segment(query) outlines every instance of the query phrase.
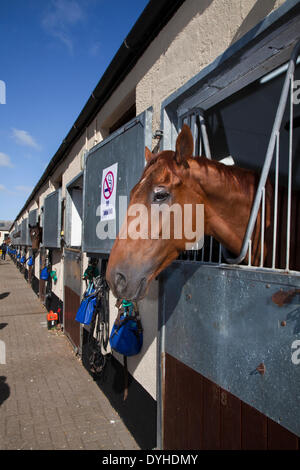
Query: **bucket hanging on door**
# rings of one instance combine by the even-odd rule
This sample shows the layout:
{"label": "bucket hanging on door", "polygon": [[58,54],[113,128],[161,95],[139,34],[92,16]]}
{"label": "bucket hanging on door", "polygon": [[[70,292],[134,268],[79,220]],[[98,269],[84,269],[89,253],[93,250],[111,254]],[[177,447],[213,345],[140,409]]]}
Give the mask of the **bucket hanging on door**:
{"label": "bucket hanging on door", "polygon": [[46,267],[44,267],[41,272],[40,279],[44,280],[48,280],[49,275],[48,268]]}
{"label": "bucket hanging on door", "polygon": [[90,284],[86,292],[85,292],[83,300],[82,300],[76,315],[75,320],[83,324],[89,325],[92,319],[93,314],[96,306],[97,300],[97,294],[93,295],[94,289],[93,283],[90,283]]}

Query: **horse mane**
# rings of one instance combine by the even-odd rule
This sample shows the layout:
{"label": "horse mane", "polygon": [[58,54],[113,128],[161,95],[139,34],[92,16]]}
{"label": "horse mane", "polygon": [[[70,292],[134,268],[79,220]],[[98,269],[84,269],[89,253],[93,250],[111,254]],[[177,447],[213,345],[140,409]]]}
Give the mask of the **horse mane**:
{"label": "horse mane", "polygon": [[[216,160],[212,160],[208,159],[204,156],[196,156],[192,159],[197,162],[201,170],[201,182],[211,185],[211,190],[213,191],[215,182],[222,183],[221,184],[225,191],[231,191],[235,188],[237,191],[241,192],[247,196],[253,196],[253,191],[250,189],[256,189],[259,181],[259,175],[254,170],[242,168],[237,166],[228,166]],[[159,161],[166,163],[171,172],[177,176],[182,181],[182,177],[174,158],[174,151],[163,151],[153,155],[153,156],[145,168],[142,177],[143,178],[150,167]],[[213,169],[217,175],[214,175],[214,178],[207,178],[212,175],[210,169]]]}
{"label": "horse mane", "polygon": [[232,191],[235,189],[249,197],[253,195],[253,189],[256,189],[258,185],[259,177],[258,173],[253,170],[243,168],[236,166],[228,166],[216,160],[210,160],[205,157],[201,156],[199,157],[195,157],[195,160],[201,168],[202,180],[204,180],[204,177],[209,175],[210,169],[213,169],[215,173],[213,181],[210,179],[208,182],[212,184],[216,181],[220,182],[225,191]]}

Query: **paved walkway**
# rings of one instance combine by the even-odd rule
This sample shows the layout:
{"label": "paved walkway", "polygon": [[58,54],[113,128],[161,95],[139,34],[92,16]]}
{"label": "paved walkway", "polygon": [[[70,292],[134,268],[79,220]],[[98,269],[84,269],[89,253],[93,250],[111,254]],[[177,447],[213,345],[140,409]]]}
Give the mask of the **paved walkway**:
{"label": "paved walkway", "polygon": [[[12,261],[0,261],[0,449],[82,449],[107,450],[140,449],[114,409],[75,355],[68,340],[64,335],[48,331],[47,326],[45,309]],[[5,343],[6,357],[5,365],[3,358],[3,342]]]}

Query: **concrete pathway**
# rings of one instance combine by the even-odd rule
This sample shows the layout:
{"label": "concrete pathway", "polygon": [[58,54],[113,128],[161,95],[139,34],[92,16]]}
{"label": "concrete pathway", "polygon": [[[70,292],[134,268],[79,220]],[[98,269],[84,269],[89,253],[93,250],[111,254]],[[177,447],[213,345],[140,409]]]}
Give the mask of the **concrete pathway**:
{"label": "concrete pathway", "polygon": [[47,330],[46,311],[22,275],[11,260],[0,261],[0,450],[9,449],[50,449],[139,450],[138,445],[106,398],[75,355],[69,341],[62,333]]}

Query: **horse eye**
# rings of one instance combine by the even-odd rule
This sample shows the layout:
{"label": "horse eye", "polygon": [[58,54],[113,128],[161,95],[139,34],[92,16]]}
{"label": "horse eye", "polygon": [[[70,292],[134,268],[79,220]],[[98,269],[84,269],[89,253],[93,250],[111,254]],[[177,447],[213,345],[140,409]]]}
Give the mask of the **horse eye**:
{"label": "horse eye", "polygon": [[154,202],[160,202],[164,201],[169,197],[169,193],[166,190],[162,189],[158,189],[160,190],[154,190],[154,194],[153,199]]}

